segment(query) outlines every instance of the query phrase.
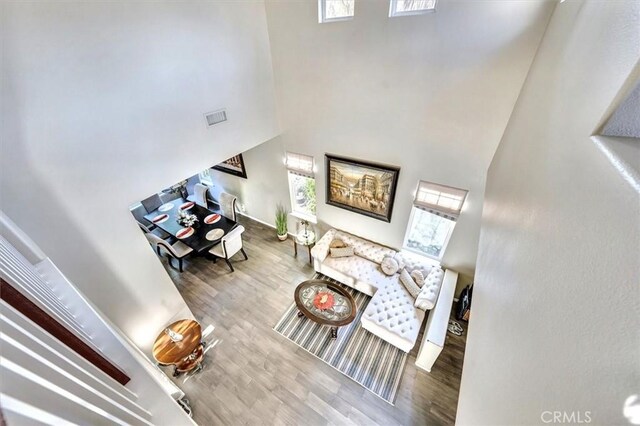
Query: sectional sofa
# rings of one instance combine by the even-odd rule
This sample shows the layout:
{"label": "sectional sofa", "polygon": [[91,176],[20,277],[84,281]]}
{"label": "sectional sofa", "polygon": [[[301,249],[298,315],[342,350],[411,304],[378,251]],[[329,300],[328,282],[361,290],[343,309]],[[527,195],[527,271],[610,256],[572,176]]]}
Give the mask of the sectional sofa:
{"label": "sectional sofa", "polygon": [[[415,346],[422,323],[426,315],[425,311],[414,307],[414,299],[400,281],[398,272],[390,276],[382,272],[380,265],[387,255],[400,260],[408,271],[421,270],[427,279],[424,285],[431,298],[431,308],[435,308],[438,303],[449,304],[438,310],[439,315],[446,318],[430,319],[429,325],[437,330],[437,334],[443,336],[442,341],[437,343],[435,347],[436,354],[430,354],[434,362],[443,345],[453,296],[452,290],[448,288],[447,293],[452,295],[444,300],[439,300],[440,289],[445,273],[438,263],[429,259],[409,256],[392,249],[339,230],[331,229],[319,240],[311,251],[315,270],[342,283],[352,287],[372,297],[361,318],[362,327],[407,353]],[[341,239],[346,245],[354,247],[354,255],[346,257],[330,257],[330,244],[335,239]],[[429,329],[425,330],[425,340],[430,333]],[[451,286],[451,276],[446,281]]]}

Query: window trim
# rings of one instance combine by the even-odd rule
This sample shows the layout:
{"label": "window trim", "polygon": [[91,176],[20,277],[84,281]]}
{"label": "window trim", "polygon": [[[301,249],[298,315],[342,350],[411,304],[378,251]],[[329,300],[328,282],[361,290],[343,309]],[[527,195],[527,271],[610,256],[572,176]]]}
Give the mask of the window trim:
{"label": "window trim", "polygon": [[345,21],[353,20],[355,16],[355,0],[354,1],[354,11],[352,16],[341,17],[335,18],[326,18],[326,0],[318,0],[318,19],[319,23],[327,23]]}
{"label": "window trim", "polygon": [[420,15],[436,12],[437,4],[437,0],[435,0],[433,8],[429,9],[423,9],[412,11],[397,12],[397,4],[398,0],[390,0],[389,16],[390,18],[397,17]]}
{"label": "window trim", "polygon": [[422,209],[412,204],[409,220],[406,228],[405,235],[403,241],[403,249],[420,256],[432,259],[437,261],[441,261],[443,257],[456,225],[456,221],[439,215],[442,219],[451,221],[452,224],[447,235],[440,251],[440,255],[436,256],[430,255],[418,250],[409,247],[407,243],[409,235],[410,234],[417,210],[422,210],[430,214],[437,216],[436,214],[424,209]]}

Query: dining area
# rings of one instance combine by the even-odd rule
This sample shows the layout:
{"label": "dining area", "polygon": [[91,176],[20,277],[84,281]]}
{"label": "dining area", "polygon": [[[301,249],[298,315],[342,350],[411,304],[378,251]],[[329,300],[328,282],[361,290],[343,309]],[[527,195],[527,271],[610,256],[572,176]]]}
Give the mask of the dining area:
{"label": "dining area", "polygon": [[130,210],[148,241],[158,256],[167,256],[170,267],[180,272],[184,270],[183,259],[195,256],[203,256],[215,263],[219,260],[223,260],[230,271],[235,272],[231,258],[240,253],[246,261],[249,258],[243,246],[242,235],[246,228],[237,222],[236,209],[237,197],[222,191],[218,200],[213,201],[207,185],[196,183],[192,188],[190,193],[180,186],[178,190],[167,190],[146,198]]}

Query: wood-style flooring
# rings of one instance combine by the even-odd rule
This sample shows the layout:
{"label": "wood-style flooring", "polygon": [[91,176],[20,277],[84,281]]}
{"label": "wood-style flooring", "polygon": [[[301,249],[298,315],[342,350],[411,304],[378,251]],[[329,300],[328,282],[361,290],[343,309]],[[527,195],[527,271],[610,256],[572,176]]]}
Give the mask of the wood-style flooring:
{"label": "wood-style flooring", "polygon": [[293,300],[293,291],[297,284],[313,275],[306,250],[299,250],[298,257],[293,258],[293,241],[278,242],[273,229],[252,220],[240,217],[240,221],[246,228],[243,238],[248,261],[239,254],[232,259],[235,269],[233,274],[221,260],[215,264],[205,257],[187,258],[184,263],[184,272],[180,273],[169,266],[165,257],[162,262],[191,310],[204,327],[209,324],[215,325],[214,339],[220,339],[220,343],[208,353],[204,370],[183,383],[183,376],[175,381],[186,393],[194,412],[194,420],[200,425],[243,425],[276,424],[299,425],[351,424],[366,425],[437,425],[454,423],[460,384],[465,342],[465,338],[448,334],[445,347],[430,374],[415,367],[419,343],[409,355],[394,407],[277,333],[272,328]]}

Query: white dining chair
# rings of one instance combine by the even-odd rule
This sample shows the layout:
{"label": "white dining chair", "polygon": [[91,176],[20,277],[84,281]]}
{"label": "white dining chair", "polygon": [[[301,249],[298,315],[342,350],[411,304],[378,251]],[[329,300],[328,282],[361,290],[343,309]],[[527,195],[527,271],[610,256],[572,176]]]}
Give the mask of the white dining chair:
{"label": "white dining chair", "polygon": [[138,220],[137,222],[141,230],[146,234],[148,233],[156,236],[163,240],[171,239],[171,235],[153,224],[148,225]]}
{"label": "white dining chair", "polygon": [[171,260],[172,257],[178,260],[178,268],[179,272],[183,272],[183,264],[182,262],[183,258],[193,252],[193,249],[180,241],[170,244],[166,241],[152,233],[146,233],[145,235],[149,242],[155,249],[158,255],[162,255],[161,251],[163,250],[169,255],[169,265],[173,267]]}
{"label": "white dining chair", "polygon": [[214,255],[214,262],[219,258],[223,258],[233,273],[234,269],[230,261],[230,258],[237,253],[241,252],[247,261],[248,257],[243,247],[242,234],[246,229],[241,225],[239,225],[221,238],[221,242],[209,250],[209,254]]}
{"label": "white dining chair", "polygon": [[237,197],[231,194],[225,192],[221,192],[219,202],[222,215],[236,222],[236,207]]}
{"label": "white dining chair", "polygon": [[209,188],[208,186],[201,183],[194,184],[194,194],[193,201],[198,205],[203,207],[208,208],[207,196]]}

